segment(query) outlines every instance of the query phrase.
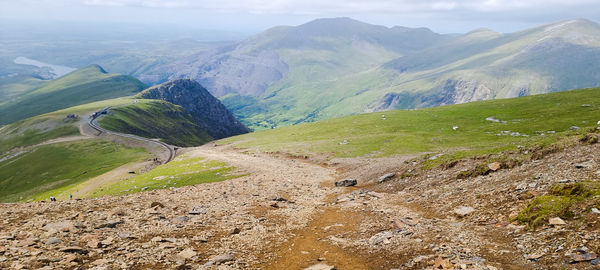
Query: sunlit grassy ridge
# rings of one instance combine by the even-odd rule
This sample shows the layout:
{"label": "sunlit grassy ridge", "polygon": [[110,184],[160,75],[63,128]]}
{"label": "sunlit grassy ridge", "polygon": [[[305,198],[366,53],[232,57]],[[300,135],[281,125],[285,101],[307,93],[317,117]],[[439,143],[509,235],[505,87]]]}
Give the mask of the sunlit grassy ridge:
{"label": "sunlit grassy ridge", "polygon": [[0,105],[0,124],[6,124],[33,116],[87,103],[114,98],[132,95],[147,87],[138,80],[130,76],[107,73],[99,66],[93,65],[88,67],[80,69],[55,80],[49,82],[36,89],[32,90],[21,96],[12,102]]}
{"label": "sunlit grassy ridge", "polygon": [[54,144],[41,146],[14,158],[0,162],[0,201],[4,202],[17,201],[25,201],[30,199],[43,200],[55,195],[61,189],[81,182],[109,171],[126,163],[147,158],[147,153],[142,149],[134,149],[110,142],[95,140],[87,140],[75,142]]}
{"label": "sunlit grassy ridge", "polygon": [[[331,153],[335,156],[344,157],[371,155],[380,156],[429,152],[480,152],[499,151],[514,147],[519,144],[535,144],[551,142],[557,137],[569,132],[572,126],[585,127],[596,126],[600,118],[600,88],[595,88],[517,98],[487,101],[415,110],[390,111],[358,115],[252,133],[221,140],[220,144],[237,142],[236,147],[255,147],[264,151],[282,151],[295,154]],[[502,122],[488,121],[487,117],[494,117]]]}

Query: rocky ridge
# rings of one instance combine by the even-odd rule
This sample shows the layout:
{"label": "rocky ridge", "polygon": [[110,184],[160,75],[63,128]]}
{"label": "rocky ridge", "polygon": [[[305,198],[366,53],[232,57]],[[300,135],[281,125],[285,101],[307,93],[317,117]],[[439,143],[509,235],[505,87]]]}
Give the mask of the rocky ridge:
{"label": "rocky ridge", "polygon": [[246,133],[250,130],[236,119],[230,111],[217,99],[198,83],[191,79],[177,79],[146,89],[137,96],[141,98],[163,100],[183,107],[194,119],[196,124],[208,132],[209,135],[215,139],[219,139]]}

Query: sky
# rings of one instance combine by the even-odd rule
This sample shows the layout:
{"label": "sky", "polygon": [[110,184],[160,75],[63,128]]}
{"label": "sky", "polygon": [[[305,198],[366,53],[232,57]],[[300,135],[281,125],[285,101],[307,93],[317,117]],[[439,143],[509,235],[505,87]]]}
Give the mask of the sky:
{"label": "sky", "polygon": [[600,23],[600,0],[397,0],[0,0],[0,21],[75,22],[130,24],[158,24],[168,26],[197,28],[201,29],[234,31],[251,34],[260,32],[276,25],[298,25],[318,18],[341,17],[349,17],[369,23],[388,26],[427,27],[438,33],[463,33],[483,27],[506,33],[553,22],[576,18],[584,18]]}

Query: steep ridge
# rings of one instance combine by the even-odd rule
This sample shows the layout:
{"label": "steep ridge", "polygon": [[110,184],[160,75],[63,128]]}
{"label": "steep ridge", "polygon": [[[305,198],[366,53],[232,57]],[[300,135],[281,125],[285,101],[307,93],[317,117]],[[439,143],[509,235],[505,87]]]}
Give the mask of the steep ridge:
{"label": "steep ridge", "polygon": [[223,104],[198,83],[190,79],[178,79],[149,88],[140,93],[138,97],[149,99],[157,99],[169,102],[183,107],[187,113],[191,115],[197,125],[208,133],[213,138],[218,139],[250,132],[249,129],[239,122]]}

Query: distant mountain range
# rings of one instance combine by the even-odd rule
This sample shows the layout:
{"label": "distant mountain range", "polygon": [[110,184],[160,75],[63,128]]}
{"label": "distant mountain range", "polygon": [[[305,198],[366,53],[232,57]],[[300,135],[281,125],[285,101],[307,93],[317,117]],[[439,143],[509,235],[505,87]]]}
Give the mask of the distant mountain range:
{"label": "distant mountain range", "polygon": [[[583,19],[564,21],[508,34],[499,33],[486,29],[479,29],[463,35],[442,35],[425,28],[386,27],[367,24],[347,18],[316,20],[296,27],[282,26],[273,28],[238,43],[189,56],[173,63],[156,66],[140,76],[167,79],[193,77],[216,96],[244,122],[254,128],[264,128],[342,116],[364,112],[394,109],[414,108],[552,92],[600,85],[600,25]],[[159,81],[145,81],[152,84]]]}

